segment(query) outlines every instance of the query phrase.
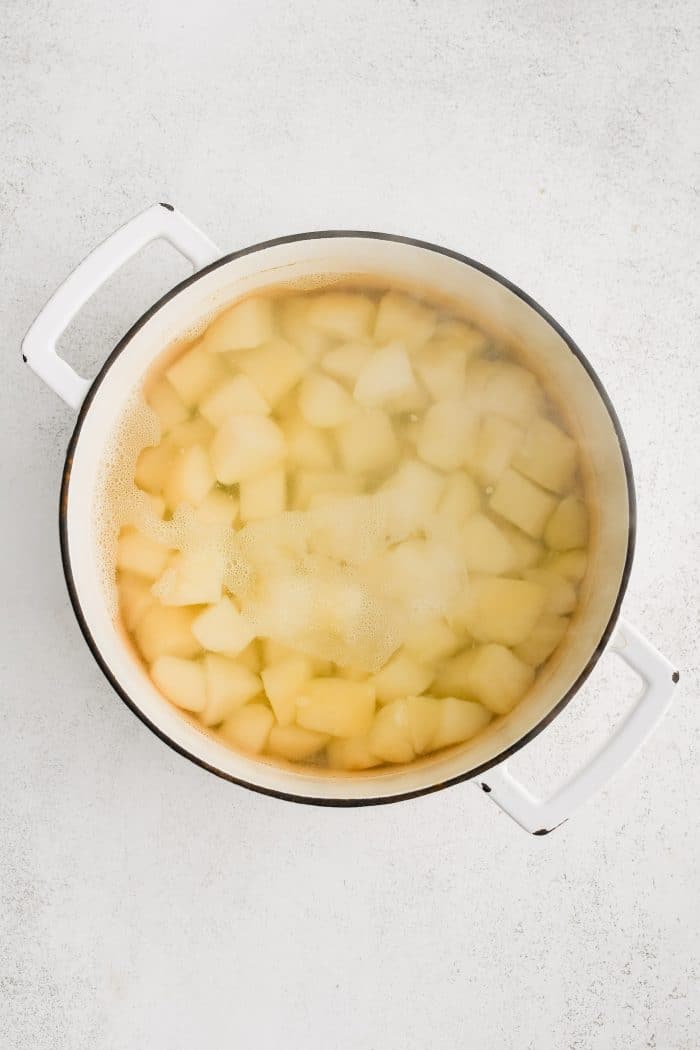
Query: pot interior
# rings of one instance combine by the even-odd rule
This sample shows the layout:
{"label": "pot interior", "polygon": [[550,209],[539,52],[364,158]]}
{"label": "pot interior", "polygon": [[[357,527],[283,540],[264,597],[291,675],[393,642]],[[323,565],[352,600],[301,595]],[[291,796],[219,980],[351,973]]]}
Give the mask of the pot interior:
{"label": "pot interior", "polygon": [[[63,558],[71,596],[87,640],[116,689],[163,738],[214,771],[263,790],[308,799],[342,802],[385,799],[420,792],[476,773],[523,742],[554,715],[595,662],[613,626],[626,581],[632,549],[631,474],[616,423],[598,382],[562,332],[526,297],[477,264],[427,245],[376,235],[348,234],[314,234],[269,243],[231,255],[176,288],[139,321],[111,355],[83,405],[68,454],[61,509]],[[539,673],[529,695],[507,716],[498,718],[476,739],[402,768],[347,774],[284,766],[231,751],[175,710],[156,690],[114,620],[112,603],[101,581],[98,530],[93,512],[100,464],[127,400],[158,356],[174,341],[201,328],[227,302],[267,286],[352,276],[363,275],[446,299],[497,337],[515,346],[562,408],[581,445],[584,476],[591,519],[589,565],[574,623],[553,658]]]}

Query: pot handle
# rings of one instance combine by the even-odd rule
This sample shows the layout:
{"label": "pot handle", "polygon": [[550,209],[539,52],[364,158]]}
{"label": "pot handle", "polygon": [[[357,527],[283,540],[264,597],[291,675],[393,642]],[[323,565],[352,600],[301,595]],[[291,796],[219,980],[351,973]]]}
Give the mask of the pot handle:
{"label": "pot handle", "polygon": [[610,646],[641,679],[643,687],[635,705],[596,754],[549,798],[543,799],[536,797],[512,775],[506,762],[486,772],[479,782],[484,791],[525,830],[535,835],[546,835],[567,820],[571,812],[586,801],[612,777],[639,748],[655,727],[668,707],[679,676],[667,659],[661,654],[628,622],[621,618]]}
{"label": "pot handle", "polygon": [[213,242],[170,204],[163,203],[150,206],[119,228],[89,254],[76,268],[56,291],[32,324],[22,343],[23,360],[69,405],[77,410],[83,401],[92,382],[79,375],[70,365],[57,355],[56,344],[65,329],[91,296],[125,263],[148,244],[158,239],[164,239],[190,261],[196,271],[221,257],[221,252]]}

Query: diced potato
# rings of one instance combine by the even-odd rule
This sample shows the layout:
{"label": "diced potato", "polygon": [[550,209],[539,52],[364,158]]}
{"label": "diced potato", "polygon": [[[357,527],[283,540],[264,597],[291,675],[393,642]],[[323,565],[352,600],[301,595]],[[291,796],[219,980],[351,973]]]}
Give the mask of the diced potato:
{"label": "diced potato", "polygon": [[220,731],[224,739],[245,751],[256,754],[262,752],[265,748],[274,725],[274,716],[270,708],[260,702],[251,702],[236,710],[222,725]]}
{"label": "diced potato", "polygon": [[506,714],[522,699],[534,680],[534,670],[512,653],[510,649],[498,644],[487,644],[477,648],[474,653],[474,657],[467,671],[467,686],[475,698],[487,708],[496,714]]}
{"label": "diced potato", "polygon": [[284,429],[287,445],[289,462],[292,467],[316,470],[328,470],[332,468],[334,463],[334,453],[332,444],[325,432],[321,431],[310,425],[303,418],[295,418],[286,422]]}
{"label": "diced potato", "polygon": [[368,297],[359,293],[347,292],[334,292],[330,291],[317,296],[311,302],[308,314],[311,324],[322,331],[338,339],[355,340],[370,337],[376,313],[376,304]]}
{"label": "diced potato", "polygon": [[199,410],[202,416],[215,427],[219,427],[229,415],[251,414],[266,415],[270,414],[270,406],[264,398],[253,381],[246,374],[239,374],[230,378],[212,390],[201,403]]}
{"label": "diced potato", "polygon": [[441,706],[442,702],[431,696],[412,696],[405,700],[410,740],[414,751],[418,756],[434,749],[435,745],[434,741],[439,728]]}
{"label": "diced potato", "polygon": [[214,429],[206,420],[198,415],[173,427],[164,440],[164,443],[176,449],[184,449],[198,444],[204,446],[209,444],[214,434]]}
{"label": "diced potato", "polygon": [[300,658],[306,659],[310,662],[313,677],[326,677],[332,674],[332,666],[330,662],[310,656],[292,647],[267,637],[262,643],[263,655],[263,662],[266,667],[273,666],[283,661]]}
{"label": "diced potato", "polygon": [[196,517],[199,522],[209,525],[221,525],[232,526],[238,517],[239,503],[238,499],[230,493],[221,489],[213,488],[198,506]]}
{"label": "diced potato", "polygon": [[349,771],[359,771],[372,768],[381,764],[381,759],[371,753],[367,736],[362,736],[348,738],[338,738],[330,740],[327,746],[327,755],[329,767]]}
{"label": "diced potato", "polygon": [[398,700],[388,704],[377,712],[368,735],[369,751],[386,762],[398,764],[410,762],[415,756],[408,716],[408,707],[405,700]]}
{"label": "diced potato", "polygon": [[572,582],[557,573],[545,568],[536,568],[523,572],[523,577],[544,587],[546,592],[545,612],[560,615],[572,612],[576,605],[577,599],[576,590]]}
{"label": "diced potato", "polygon": [[522,425],[530,423],[543,406],[544,402],[543,392],[535,376],[525,368],[506,361],[490,361],[490,369],[484,371],[485,383],[480,397],[482,411],[496,413],[509,419],[515,423]]}
{"label": "diced potato", "polygon": [[370,680],[376,691],[377,701],[383,705],[393,700],[412,695],[419,695],[427,689],[434,677],[434,671],[429,667],[418,662],[409,654],[400,649]]}
{"label": "diced potato", "polygon": [[179,450],[172,462],[170,472],[164,487],[164,494],[167,505],[173,510],[182,503],[187,503],[194,507],[199,506],[215,484],[215,477],[208,451],[200,445],[194,445],[188,448]]}
{"label": "diced potato", "polygon": [[442,617],[435,617],[423,621],[409,630],[404,639],[404,650],[418,662],[424,665],[432,665],[444,660],[458,650],[460,642],[457,635]]}
{"label": "diced potato", "polygon": [[466,572],[459,558],[449,546],[431,540],[409,539],[388,550],[376,567],[383,593],[391,596],[409,616],[429,619],[446,614],[461,589],[466,583]]}
{"label": "diced potato", "polygon": [[546,523],[556,505],[556,498],[513,469],[508,468],[504,471],[489,500],[489,505],[491,509],[535,539],[542,537]]}
{"label": "diced potato", "polygon": [[162,378],[150,387],[146,395],[146,400],[149,406],[157,416],[161,426],[161,434],[167,433],[173,426],[186,420],[190,411],[167,378]]}
{"label": "diced potato", "polygon": [[586,546],[588,538],[588,520],[586,508],[580,499],[573,496],[568,496],[561,501],[549,519],[545,528],[544,535],[545,542],[549,548],[558,551],[566,551]]}
{"label": "diced potato", "polygon": [[308,360],[315,361],[328,351],[332,343],[332,337],[312,325],[309,316],[312,302],[312,298],[308,296],[295,296],[283,299],[279,306],[280,326],[283,336],[300,349]]}
{"label": "diced potato", "polygon": [[336,435],[341,462],[345,470],[354,475],[386,470],[396,463],[399,457],[400,449],[389,416],[379,409],[359,412],[339,427]]}
{"label": "diced potato", "polygon": [[271,299],[262,297],[250,297],[234,305],[222,313],[208,326],[202,343],[209,352],[216,353],[254,348],[272,339],[275,333],[274,316],[274,304]]}
{"label": "diced potato", "polygon": [[223,379],[226,374],[225,364],[219,357],[206,351],[199,342],[176,360],[166,371],[166,376],[170,383],[186,406],[193,409],[211,388]]}
{"label": "diced potato", "polygon": [[356,412],[356,406],[351,396],[340,383],[328,376],[311,371],[304,377],[299,394],[299,409],[305,421],[312,426],[322,428],[336,427],[347,421]]}
{"label": "diced potato", "polygon": [[149,505],[154,517],[158,519],[163,519],[166,509],[166,503],[163,497],[159,495],[149,495]]}
{"label": "diced potato", "polygon": [[448,696],[439,701],[439,706],[437,724],[431,743],[430,750],[435,750],[463,742],[473,737],[485,727],[492,719],[492,713],[480,703]]}
{"label": "diced potato", "polygon": [[334,378],[354,387],[360,373],[365,365],[372,356],[373,350],[371,345],[363,342],[349,342],[342,345],[325,353],[321,362],[323,370]]}
{"label": "diced potato", "polygon": [[508,539],[515,553],[515,571],[519,572],[532,567],[541,561],[544,555],[544,548],[541,543],[527,535],[523,531],[507,522],[502,522],[499,526]]}
{"label": "diced potato", "polygon": [[449,475],[444,485],[443,491],[437,506],[437,514],[448,522],[451,528],[460,528],[469,517],[478,511],[481,505],[481,497],[477,485],[469,475],[463,472],[456,472]]}
{"label": "diced potato", "polygon": [[253,640],[247,647],[237,654],[236,659],[237,664],[246,668],[256,674],[260,672],[262,666],[262,662],[257,640]]}
{"label": "diced potato", "polygon": [[353,682],[331,678],[316,678],[307,683],[296,704],[296,722],[304,728],[339,737],[350,737],[363,735],[369,731],[375,709],[375,689],[367,682]]}
{"label": "diced potato", "polygon": [[286,476],[284,468],[280,466],[250,478],[245,479],[240,482],[240,518],[244,522],[265,518],[284,512],[286,504]]}
{"label": "diced potato", "polygon": [[467,684],[467,674],[474,655],[474,649],[468,649],[445,661],[439,669],[432,686],[432,692],[439,697],[456,697],[464,700],[473,699],[473,695]]}
{"label": "diced potato", "polygon": [[464,563],[467,569],[471,571],[498,575],[512,571],[516,563],[516,556],[510,541],[500,528],[485,515],[478,512],[471,515],[460,527],[459,544],[464,556]]}
{"label": "diced potato", "polygon": [[133,573],[154,581],[163,571],[170,555],[169,549],[145,536],[133,527],[127,527],[121,530],[117,546],[117,567],[124,571]]}
{"label": "diced potato", "polygon": [[513,648],[514,654],[527,664],[537,667],[544,663],[551,655],[560,643],[566,633],[569,623],[568,617],[545,612],[538,621],[529,637]]}
{"label": "diced potato", "polygon": [[399,342],[394,342],[378,349],[371,355],[360,371],[354,389],[354,399],[366,408],[389,407],[400,399],[415,394],[417,386],[409,358],[403,345]]}
{"label": "diced potato", "polygon": [[444,478],[418,460],[408,459],[402,462],[398,469],[385,483],[380,490],[387,503],[389,537],[393,542],[405,539],[418,530],[423,528],[433,515],[443,490]]}
{"label": "diced potato", "polygon": [[524,433],[522,428],[503,416],[488,414],[482,418],[474,444],[472,465],[476,478],[485,486],[492,486],[496,484],[505,470],[509,466],[516,449],[522,444]]}
{"label": "diced potato", "polygon": [[475,326],[466,322],[455,320],[443,320],[438,323],[435,332],[435,341],[443,341],[452,343],[460,347],[468,360],[484,353],[489,345],[489,339],[485,333]]}
{"label": "diced potato", "polygon": [[223,555],[216,550],[196,549],[191,551],[179,552],[173,555],[166,569],[154,587],[154,592],[165,606],[183,606],[218,602],[221,597],[224,569],[225,565]]}
{"label": "diced potato", "polygon": [[546,488],[558,493],[567,492],[572,485],[577,461],[577,444],[555,424],[545,418],[537,417],[528,428],[523,443],[513,458],[513,466],[522,474]]}
{"label": "diced potato", "polygon": [[463,348],[451,340],[431,339],[415,356],[414,368],[417,374],[434,400],[453,399],[462,395],[466,389],[466,374],[465,369],[467,357]]}
{"label": "diced potato", "polygon": [[545,567],[571,581],[577,583],[583,579],[587,570],[588,557],[585,550],[572,550],[551,555],[547,560]]}
{"label": "diced potato", "polygon": [[409,350],[417,350],[430,339],[434,332],[437,318],[434,310],[410,297],[391,290],[382,296],[377,312],[374,330],[374,338],[380,345],[395,339],[402,340]]}
{"label": "diced potato", "polygon": [[133,631],[149,608],[154,604],[155,600],[151,592],[151,585],[150,581],[139,576],[128,573],[120,573],[117,587],[121,614],[125,625],[128,631]]}
{"label": "diced potato", "polygon": [[496,642],[506,645],[516,645],[525,640],[532,631],[536,622],[544,609],[547,595],[544,587],[528,580],[520,580],[501,577],[483,577],[471,581],[470,586],[473,598],[473,614],[466,626],[476,640],[484,642]]}
{"label": "diced potato", "polygon": [[155,602],[140,619],[134,630],[135,641],[146,662],[151,663],[161,656],[169,655],[187,658],[196,656],[202,649],[192,630],[192,624],[198,611],[182,607],[165,607]]}
{"label": "diced potato", "polygon": [[313,667],[310,659],[298,656],[291,656],[264,668],[261,675],[264,687],[279,726],[288,726],[294,721],[296,712],[296,701],[303,688],[313,675]]}
{"label": "diced potato", "polygon": [[464,465],[471,455],[478,425],[478,418],[462,399],[442,400],[432,405],[425,414],[418,439],[417,450],[420,457],[430,465],[446,471],[455,470]]}
{"label": "diced potato", "polygon": [[139,454],[136,464],[134,480],[138,487],[152,494],[157,494],[161,493],[168,477],[176,451],[172,446],[165,444],[143,448]]}
{"label": "diced potato", "polygon": [[279,464],[285,458],[286,446],[283,432],[276,423],[267,417],[252,415],[229,416],[216,433],[211,446],[211,458],[217,480],[223,484],[230,485],[264,472]]}
{"label": "diced potato", "polygon": [[204,666],[206,682],[206,703],[201,713],[201,721],[207,726],[217,725],[226,719],[232,712],[260,694],[263,688],[260,677],[233,660],[219,654],[207,653],[204,658]]}
{"label": "diced potato", "polygon": [[297,348],[284,340],[279,339],[252,350],[234,355],[235,364],[249,379],[255,386],[266,403],[275,408],[297,385],[308,368],[308,361]]}
{"label": "diced potato", "polygon": [[310,758],[318,752],[325,746],[329,739],[328,735],[315,732],[293,725],[286,726],[275,726],[271,731],[267,744],[267,753],[293,761],[301,761]]}
{"label": "diced potato", "polygon": [[157,658],[151,666],[151,677],[161,693],[175,705],[185,710],[193,712],[201,712],[206,704],[206,686],[204,669],[200,662],[169,655],[164,655]]}
{"label": "diced potato", "polygon": [[230,598],[224,597],[215,604],[211,605],[197,616],[192,625],[192,632],[204,648],[213,651],[235,656],[248,646],[255,636],[255,630],[249,622],[239,611]]}
{"label": "diced potato", "polygon": [[348,495],[355,495],[362,491],[364,484],[362,478],[341,473],[340,471],[315,471],[299,470],[295,477],[293,484],[292,502],[295,509],[304,510],[308,508],[314,496],[321,494]]}

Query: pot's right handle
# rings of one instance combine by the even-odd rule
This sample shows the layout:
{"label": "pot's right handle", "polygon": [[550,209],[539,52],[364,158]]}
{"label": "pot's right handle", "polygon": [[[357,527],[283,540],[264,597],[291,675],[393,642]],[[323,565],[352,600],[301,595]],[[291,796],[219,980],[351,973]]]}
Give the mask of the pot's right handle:
{"label": "pot's right handle", "polygon": [[221,257],[221,252],[209,238],[169,204],[153,204],[118,229],[87,256],[56,291],[31,326],[22,343],[23,358],[46,383],[75,410],[79,408],[91,384],[59,357],[56,348],[58,340],[72,320],[87,301],[122,265],[150,243],[163,238],[190,261],[196,271]]}
{"label": "pot's right handle", "polygon": [[610,646],[642,680],[643,687],[636,704],[602,747],[590,760],[549,798],[541,799],[534,796],[509,771],[507,762],[487,771],[479,782],[489,797],[527,831],[535,835],[546,835],[565,821],[573,810],[586,801],[635,753],[654,728],[668,707],[679,675],[667,659],[654,648],[633,626],[621,618]]}

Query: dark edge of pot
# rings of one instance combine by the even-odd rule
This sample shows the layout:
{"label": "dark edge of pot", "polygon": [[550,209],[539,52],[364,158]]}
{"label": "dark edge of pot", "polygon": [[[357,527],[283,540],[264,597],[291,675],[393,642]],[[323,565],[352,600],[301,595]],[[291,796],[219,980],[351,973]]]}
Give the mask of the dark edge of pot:
{"label": "dark edge of pot", "polygon": [[[429,242],[398,235],[369,231],[331,230],[296,234],[272,239],[229,253],[185,279],[164,295],[136,321],[111,352],[93,382],[79,411],[67,450],[60,491],[59,528],[61,559],[71,602],[82,633],[98,665],[116,693],[139,719],[158,737],[176,752],[214,775],[257,793],[291,802],[330,807],[355,807],[381,805],[420,797],[479,777],[487,770],[502,763],[528,744],[546,728],[567,705],[591,673],[603,652],[614,629],[628,584],[634,553],[636,533],[636,501],[633,473],[628,449],[618,417],[604,386],[587,358],[568,334],[545,309],[512,282],[487,266],[460,253]],[[611,615],[587,664],[571,687],[549,713],[524,736],[491,760],[467,772],[438,783],[412,791],[381,797],[326,799],[275,791],[233,776],[209,764],[177,743],[146,717],[114,677],[93,637],[80,605],[71,566],[67,530],[67,505],[73,455],[85,419],[97,391],[112,364],[134,336],[161,308],[181,291],[205,275],[235,259],[275,246],[299,241],[341,237],[367,238],[405,244],[449,257],[483,273],[508,289],[536,312],[557,332],[586,371],[601,397],[616,432],[624,465],[628,492],[629,515],[628,546],[618,594]],[[542,829],[535,834],[544,835],[554,829]]]}

